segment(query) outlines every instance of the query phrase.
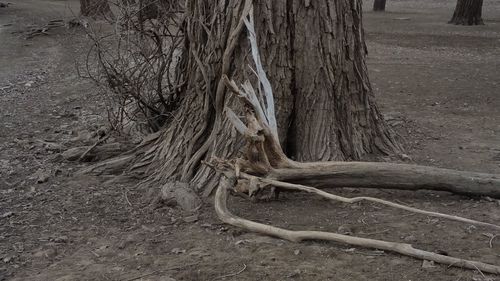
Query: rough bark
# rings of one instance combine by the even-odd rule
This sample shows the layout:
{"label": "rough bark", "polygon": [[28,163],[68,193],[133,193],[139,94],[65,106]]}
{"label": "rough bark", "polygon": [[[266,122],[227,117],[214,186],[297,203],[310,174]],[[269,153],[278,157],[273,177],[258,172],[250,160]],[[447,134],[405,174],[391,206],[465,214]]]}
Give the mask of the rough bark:
{"label": "rough bark", "polygon": [[112,14],[111,11],[109,4],[106,0],[80,0],[80,13],[82,16],[91,17],[104,17],[108,16]]}
{"label": "rough bark", "polygon": [[373,10],[376,11],[385,11],[386,1],[387,0],[374,0]]}
{"label": "rough bark", "polygon": [[[265,71],[272,82],[276,105],[276,112],[281,144],[289,157],[302,161],[345,160],[356,160],[368,155],[382,155],[400,152],[401,148],[394,140],[392,134],[376,106],[365,63],[366,50],[361,15],[361,2],[348,0],[323,0],[314,2],[294,0],[281,1],[254,1],[256,31]],[[210,169],[200,165],[201,160],[216,156],[228,159],[237,154],[241,146],[241,139],[231,127],[227,120],[219,114],[226,107],[239,108],[227,94],[220,77],[227,75],[237,80],[254,75],[247,68],[248,44],[243,32],[240,19],[250,1],[212,1],[190,0],[186,4],[186,20],[187,51],[182,55],[187,63],[186,72],[188,83],[183,90],[184,99],[173,120],[151,144],[139,150],[132,170],[150,175],[149,179],[162,182],[179,180],[192,183],[201,188],[207,186],[213,187],[218,180]]]}
{"label": "rough bark", "polygon": [[484,23],[482,19],[482,12],[483,0],[457,0],[457,4],[452,18],[448,23],[459,25],[483,25]]}
{"label": "rough bark", "polygon": [[361,14],[361,1],[332,1],[325,0],[312,2],[306,1],[294,1],[292,12],[294,27],[291,44],[293,52],[294,82],[292,92],[295,99],[293,120],[289,133],[289,155],[300,161],[354,160],[359,159],[367,153],[391,153],[399,148],[394,142],[375,104],[365,62],[366,49]]}

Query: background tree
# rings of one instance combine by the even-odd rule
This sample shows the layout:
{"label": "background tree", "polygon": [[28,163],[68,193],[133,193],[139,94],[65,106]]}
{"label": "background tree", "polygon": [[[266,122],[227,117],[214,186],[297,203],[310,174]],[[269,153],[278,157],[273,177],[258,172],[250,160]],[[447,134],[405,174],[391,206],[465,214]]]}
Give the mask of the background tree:
{"label": "background tree", "polygon": [[376,11],[385,11],[386,1],[387,0],[374,0],[373,10]]}
{"label": "background tree", "polygon": [[80,0],[80,13],[82,16],[91,17],[103,17],[108,16],[111,14],[111,10],[109,4],[106,0]]}
{"label": "background tree", "polygon": [[482,19],[482,12],[483,0],[457,0],[457,4],[452,18],[448,23],[459,25],[483,25],[484,23]]}

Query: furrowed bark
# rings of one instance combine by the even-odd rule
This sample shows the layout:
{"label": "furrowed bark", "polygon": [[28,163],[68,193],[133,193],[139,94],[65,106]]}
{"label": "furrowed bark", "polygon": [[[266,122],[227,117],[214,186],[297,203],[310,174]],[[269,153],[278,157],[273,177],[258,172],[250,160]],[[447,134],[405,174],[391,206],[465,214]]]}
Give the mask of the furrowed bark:
{"label": "furrowed bark", "polygon": [[401,146],[396,142],[392,131],[385,122],[376,105],[365,61],[366,53],[362,17],[361,1],[343,0],[334,1],[328,0],[308,1],[294,0],[292,5],[290,16],[294,24],[290,45],[293,51],[294,76],[295,86],[292,90],[295,102],[293,114],[294,118],[289,128],[286,151],[289,156],[298,161],[325,161],[360,160],[365,154],[399,154],[402,150]]}

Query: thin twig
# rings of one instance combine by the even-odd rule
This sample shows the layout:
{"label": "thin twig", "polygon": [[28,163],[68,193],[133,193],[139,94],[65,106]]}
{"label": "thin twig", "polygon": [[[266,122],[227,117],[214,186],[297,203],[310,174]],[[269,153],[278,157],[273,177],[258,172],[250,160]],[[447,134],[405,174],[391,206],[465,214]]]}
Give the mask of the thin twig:
{"label": "thin twig", "polygon": [[494,239],[495,238],[500,235],[498,235],[497,233],[497,235],[493,235],[490,240],[489,243],[490,248],[493,248],[492,242]]}
{"label": "thin twig", "polygon": [[214,278],[213,280],[224,279],[222,278],[232,277],[236,276],[240,274],[244,271],[246,270],[247,266],[246,264],[243,264],[243,268],[237,272],[233,273],[220,276]]}
{"label": "thin twig", "polygon": [[428,211],[400,204],[377,198],[369,197],[359,197],[349,198],[336,195],[308,186],[296,184],[252,176],[241,172],[241,177],[248,179],[255,179],[265,184],[274,186],[280,188],[292,190],[297,190],[315,194],[325,198],[351,204],[361,201],[370,201],[415,213],[426,215],[432,217],[437,217],[467,223],[474,225],[493,228],[499,230],[500,226],[493,224],[456,216],[435,212]]}
{"label": "thin twig", "polygon": [[199,264],[199,262],[195,262],[197,263],[193,263],[184,265],[175,266],[168,268],[160,270],[156,270],[149,273],[127,279],[123,279],[122,281],[131,281],[143,278],[157,273],[161,273],[167,271],[185,268],[191,266]]}
{"label": "thin twig", "polygon": [[132,203],[129,201],[127,194],[127,190],[125,188],[124,191],[123,191],[125,199],[129,206],[133,207]]}
{"label": "thin twig", "polygon": [[493,243],[494,238],[497,238],[495,237],[500,236],[500,234],[493,234],[487,233],[483,233],[483,235],[489,238],[490,238],[489,243],[489,247],[492,248],[493,246],[492,241]]}
{"label": "thin twig", "polygon": [[485,276],[481,270],[475,265],[474,266],[484,279],[485,280],[487,280],[486,276]]}
{"label": "thin twig", "polygon": [[160,272],[160,270],[157,270],[138,276],[128,279],[124,280],[125,281],[131,281],[143,278],[154,274]]}
{"label": "thin twig", "polygon": [[90,147],[79,157],[78,161],[82,161],[88,153],[89,153],[96,147],[100,144],[107,140],[107,139],[112,135],[108,133],[104,138],[99,139]]}
{"label": "thin twig", "polygon": [[389,251],[423,260],[428,260],[447,265],[471,269],[479,269],[484,272],[500,274],[500,266],[469,260],[462,259],[413,248],[410,244],[394,242],[344,235],[330,232],[316,231],[295,231],[264,224],[248,220],[237,216],[233,214],[228,210],[227,205],[228,190],[236,185],[236,178],[234,173],[227,172],[218,187],[215,197],[215,209],[218,216],[225,223],[251,231],[280,238],[294,242],[300,242],[304,240],[318,240],[333,241],[343,243],[350,245]]}

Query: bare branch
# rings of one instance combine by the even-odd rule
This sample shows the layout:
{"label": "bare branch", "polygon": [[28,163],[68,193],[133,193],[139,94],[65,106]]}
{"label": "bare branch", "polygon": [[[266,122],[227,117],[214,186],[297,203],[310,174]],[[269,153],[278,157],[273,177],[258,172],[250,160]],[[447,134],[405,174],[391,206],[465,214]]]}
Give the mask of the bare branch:
{"label": "bare branch", "polygon": [[410,244],[384,241],[357,237],[333,233],[317,231],[294,231],[259,223],[235,216],[227,208],[227,198],[228,194],[227,190],[234,187],[236,183],[236,179],[233,173],[228,173],[223,178],[217,190],[215,197],[215,209],[220,219],[226,223],[251,231],[268,235],[294,242],[299,242],[305,240],[320,240],[333,241],[355,246],[379,249],[394,252],[424,260],[427,260],[455,267],[471,269],[489,273],[500,274],[500,267],[498,266],[470,260],[461,259],[413,248]]}
{"label": "bare branch", "polygon": [[265,110],[265,114],[269,128],[278,141],[277,121],[276,121],[274,103],[274,99],[271,85],[263,68],[258,48],[257,41],[254,24],[253,13],[253,5],[249,13],[248,18],[245,18],[245,24],[247,28],[251,47],[252,55],[255,64],[259,82],[262,85],[265,97],[266,104],[262,106]]}
{"label": "bare branch", "polygon": [[500,226],[494,224],[478,221],[457,216],[423,210],[377,198],[369,197],[360,197],[348,198],[332,194],[313,187],[297,184],[288,183],[275,180],[257,177],[242,173],[240,174],[242,178],[257,180],[265,184],[288,190],[304,191],[306,192],[315,194],[328,199],[351,204],[361,201],[369,201],[404,210],[433,217],[437,217],[455,221],[462,222],[474,225],[492,228],[495,229],[500,230]]}
{"label": "bare branch", "polygon": [[248,130],[247,126],[246,126],[230,108],[226,107],[225,109],[226,115],[229,120],[238,132],[243,135],[246,135]]}

